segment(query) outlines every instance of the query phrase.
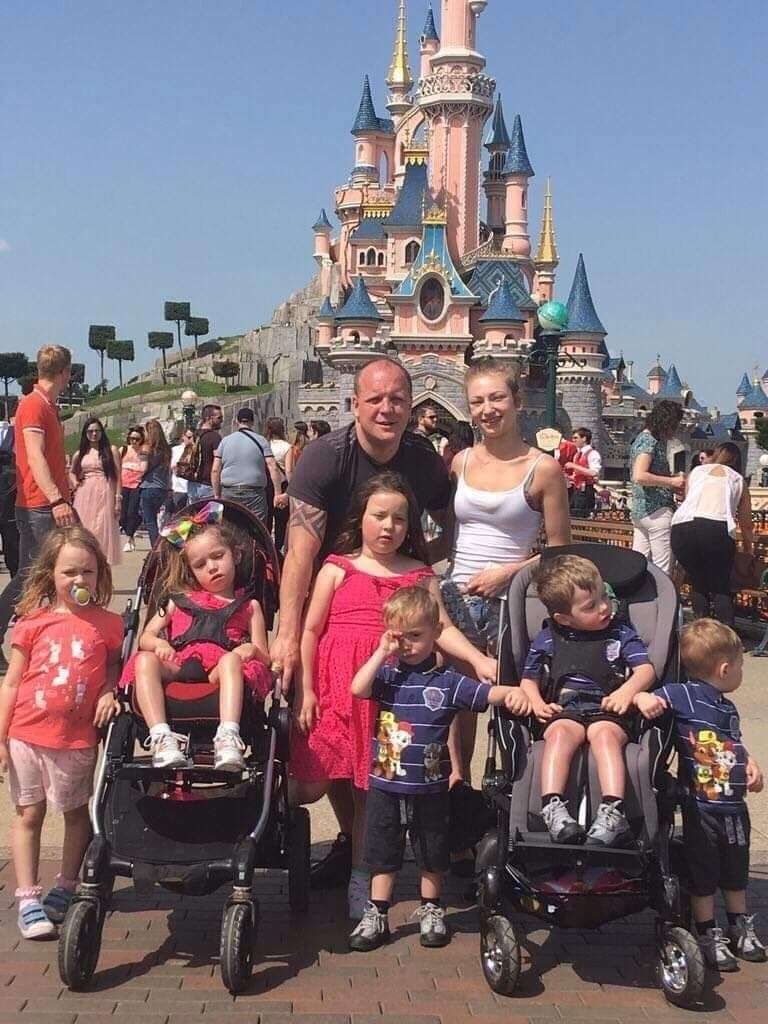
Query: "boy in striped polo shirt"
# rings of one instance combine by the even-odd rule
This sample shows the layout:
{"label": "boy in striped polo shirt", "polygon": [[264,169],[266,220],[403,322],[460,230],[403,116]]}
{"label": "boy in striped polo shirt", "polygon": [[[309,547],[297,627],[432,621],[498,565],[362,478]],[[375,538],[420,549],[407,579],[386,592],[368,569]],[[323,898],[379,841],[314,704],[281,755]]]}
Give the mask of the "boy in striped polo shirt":
{"label": "boy in striped polo shirt", "polygon": [[[765,962],[766,950],[754,931],[754,915],[747,915],[746,895],[749,873],[750,820],[745,797],[747,792],[760,792],[764,786],[762,772],[743,744],[738,710],[728,697],[742,682],[743,652],[738,635],[726,625],[706,617],[692,622],[681,631],[680,653],[690,681],[666,686],[634,698],[638,710],[650,720],[670,709],[675,719],[680,778],[689,793],[683,809],[684,846],[691,882],[693,916],[705,958],[711,967],[722,972],[738,970],[737,957],[751,962]],[[715,923],[714,897],[718,888],[722,889],[728,921],[728,937]]]}
{"label": "boy in striped polo shirt", "polygon": [[402,867],[406,830],[409,834],[421,875],[420,940],[424,947],[442,947],[449,941],[441,899],[442,878],[450,863],[449,812],[449,779],[452,767],[447,745],[450,724],[458,710],[485,711],[488,705],[505,706],[515,715],[529,714],[530,703],[518,687],[490,686],[438,665],[433,648],[441,630],[439,605],[425,588],[414,586],[399,589],[384,605],[383,616],[386,630],[375,653],[356,674],[351,684],[354,697],[376,700],[379,708],[372,743],[371,770],[366,810],[363,862],[371,872],[371,899],[349,941],[350,949],[367,953],[389,940],[388,912],[397,873]]}

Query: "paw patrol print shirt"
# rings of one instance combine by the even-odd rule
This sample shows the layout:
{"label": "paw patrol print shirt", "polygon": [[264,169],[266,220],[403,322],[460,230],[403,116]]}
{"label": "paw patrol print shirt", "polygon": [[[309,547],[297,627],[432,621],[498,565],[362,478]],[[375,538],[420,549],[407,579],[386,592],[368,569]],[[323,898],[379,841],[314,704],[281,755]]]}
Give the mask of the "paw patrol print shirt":
{"label": "paw patrol print shirt", "polygon": [[109,652],[119,651],[122,644],[123,630],[121,617],[96,606],[90,606],[75,613],[63,614],[44,609],[21,619],[12,630],[11,645],[21,649],[29,661],[19,686],[17,698],[8,732],[9,736],[46,748],[67,749],[95,747],[99,740],[93,724],[95,705],[105,683]]}
{"label": "paw patrol print shirt", "polygon": [[693,681],[685,683],[665,685],[654,692],[665,700],[674,714],[677,739],[676,743],[685,782],[698,803],[708,811],[730,814],[743,810],[746,792],[746,771],[747,753],[742,741],[739,713],[735,706],[724,694],[706,682]]}
{"label": "paw patrol print shirt", "polygon": [[447,742],[450,724],[458,710],[468,710],[479,713],[487,709],[490,686],[466,677],[450,669],[438,669],[432,656],[426,662],[413,666],[401,662],[395,666],[383,666],[373,684],[371,699],[378,702],[379,707],[372,744],[372,759],[369,783],[371,787],[397,793],[414,795],[446,791],[451,770]]}

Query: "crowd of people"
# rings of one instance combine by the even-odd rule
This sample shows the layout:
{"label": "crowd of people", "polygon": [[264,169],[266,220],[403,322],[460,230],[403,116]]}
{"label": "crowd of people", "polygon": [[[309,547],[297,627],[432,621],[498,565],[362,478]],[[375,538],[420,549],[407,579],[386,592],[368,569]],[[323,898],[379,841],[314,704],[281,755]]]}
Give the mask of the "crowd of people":
{"label": "crowd of people", "polygon": [[[440,889],[446,871],[471,872],[472,850],[454,848],[449,829],[452,792],[470,784],[477,714],[493,704],[539,720],[544,731],[543,816],[552,841],[612,846],[628,842],[623,757],[631,716],[675,713],[682,774],[690,793],[686,821],[695,924],[710,965],[730,971],[738,958],[766,959],[746,906],[749,844],[746,792],[762,788],[761,770],[743,746],[735,707],[727,697],[741,682],[741,648],[724,595],[737,524],[750,544],[748,494],[732,447],[720,444],[687,481],[670,475],[665,444],[679,424],[679,406],[660,401],[632,448],[634,546],[668,573],[675,554],[693,581],[695,618],[680,642],[690,682],[659,685],[640,636],[617,616],[609,591],[592,563],[570,554],[543,561],[536,582],[550,619],[531,647],[521,686],[497,685],[498,601],[518,572],[536,562],[541,545],[558,548],[571,542],[571,520],[593,508],[601,467],[588,429],[576,428],[564,461],[532,448],[520,432],[521,395],[517,376],[492,359],[478,359],[467,370],[464,387],[472,425],[433,445],[437,411],[423,408],[412,425],[412,384],[398,361],[376,357],[357,372],[352,400],[353,422],[335,431],[322,421],[296,422],[290,443],[282,420],[272,417],[258,434],[252,409],[243,408],[225,437],[221,407],[205,405],[198,430],[184,429],[173,449],[157,419],[129,428],[122,448],[111,445],[99,419],[87,420],[72,464],[67,463],[55,402],[69,380],[70,354],[52,345],[38,354],[38,385],[19,404],[15,422],[19,569],[0,599],[1,633],[16,614],[0,697],[0,763],[7,770],[16,814],[12,838],[21,934],[31,938],[51,934],[72,897],[88,835],[87,808],[99,729],[117,712],[115,685],[132,686],[149,730],[152,763],[164,768],[187,764],[182,740],[169,726],[164,691],[174,680],[204,677],[218,685],[220,722],[213,745],[216,767],[241,771],[244,747],[239,730],[244,685],[264,699],[274,673],[293,696],[295,725],[290,768],[291,802],[309,803],[328,795],[339,823],[338,840],[313,870],[314,885],[347,884],[352,950],[373,950],[389,937],[388,911],[408,829],[421,873],[420,941],[435,948],[450,941]],[[132,549],[140,521],[163,554],[156,584],[158,611],[143,627],[135,656],[120,666],[121,621],[109,610],[112,565]],[[267,637],[264,612],[248,587],[254,568],[221,513],[227,500],[244,505],[272,531],[283,560],[277,634]],[[587,830],[575,819],[567,799],[568,765],[585,742],[595,751],[603,798]],[[730,745],[728,786],[702,787],[690,738],[693,720]],[[54,887],[44,898],[37,877],[41,827],[47,803],[66,817],[62,865]],[[561,666],[555,699],[546,699],[540,686],[548,657]],[[713,895],[725,889],[728,935],[714,923]],[[426,513],[438,527],[428,544],[421,526]]]}

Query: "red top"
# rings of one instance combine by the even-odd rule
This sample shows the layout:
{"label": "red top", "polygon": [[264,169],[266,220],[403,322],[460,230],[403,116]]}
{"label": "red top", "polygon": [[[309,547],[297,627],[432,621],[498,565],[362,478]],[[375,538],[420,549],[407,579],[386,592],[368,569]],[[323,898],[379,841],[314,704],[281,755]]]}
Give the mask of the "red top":
{"label": "red top", "polygon": [[90,606],[73,612],[58,612],[45,608],[24,617],[13,627],[11,646],[20,648],[29,660],[20,683],[8,735],[26,742],[53,749],[87,748],[97,746],[98,737],[93,721],[95,706],[105,684],[109,652],[120,651],[123,638],[123,624],[120,616],[96,606]]}
{"label": "red top", "polygon": [[15,417],[17,488],[16,506],[24,508],[50,507],[51,502],[35,481],[29,465],[24,432],[33,429],[44,436],[44,454],[49,470],[62,498],[69,500],[70,490],[65,457],[63,429],[58,416],[58,410],[41,389],[36,386],[29,395],[23,396],[19,402]]}

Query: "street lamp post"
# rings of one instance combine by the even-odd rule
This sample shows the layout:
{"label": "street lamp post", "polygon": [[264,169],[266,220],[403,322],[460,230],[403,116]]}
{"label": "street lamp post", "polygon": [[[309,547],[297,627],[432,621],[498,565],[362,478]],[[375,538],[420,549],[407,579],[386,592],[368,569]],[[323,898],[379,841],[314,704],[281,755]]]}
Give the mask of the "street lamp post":
{"label": "street lamp post", "polygon": [[556,302],[547,302],[540,307],[537,314],[541,330],[541,340],[544,346],[543,359],[546,372],[546,407],[545,411],[546,427],[557,428],[557,368],[561,361],[559,352],[561,337],[568,324],[568,314],[564,304]]}
{"label": "street lamp post", "polygon": [[195,411],[198,397],[195,391],[188,389],[183,392],[181,396],[185,428],[189,430],[194,430],[196,425],[195,421],[196,419]]}

